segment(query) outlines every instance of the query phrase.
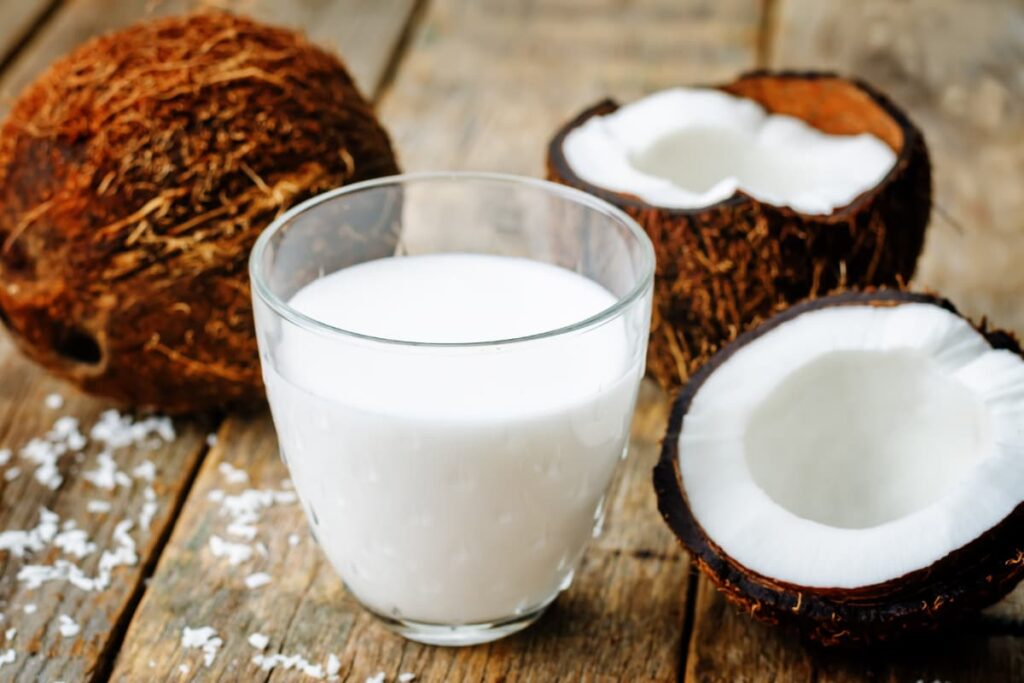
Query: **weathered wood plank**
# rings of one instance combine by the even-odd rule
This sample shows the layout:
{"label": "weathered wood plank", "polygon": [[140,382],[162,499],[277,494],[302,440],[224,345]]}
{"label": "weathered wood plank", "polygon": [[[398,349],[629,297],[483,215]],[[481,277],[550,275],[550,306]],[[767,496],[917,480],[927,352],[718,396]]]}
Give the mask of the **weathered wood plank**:
{"label": "weathered wood plank", "polygon": [[[1024,177],[1024,111],[1019,107],[1024,63],[1024,6],[1010,2],[964,4],[925,1],[894,3],[883,0],[853,3],[836,0],[776,0],[768,27],[774,31],[763,43],[770,66],[785,68],[829,68],[864,78],[890,93],[924,129],[936,168],[937,206],[917,281],[952,297],[974,314],[990,314],[996,321],[1024,331],[1024,310],[1018,302],[1023,272],[1014,261],[1024,250],[1024,222],[1019,188]],[[872,652],[830,653],[803,646],[793,635],[756,623],[726,604],[725,600],[702,580],[696,608],[686,681],[1024,681],[1024,640],[1008,635],[988,635],[984,626],[973,625],[939,639]]]}
{"label": "weathered wood plank", "polygon": [[758,9],[750,0],[715,1],[710,0],[619,2],[615,0],[565,0],[549,3],[505,3],[491,0],[484,2],[438,2],[431,5],[427,22],[418,34],[392,90],[381,102],[381,115],[408,167],[422,169],[474,169],[543,175],[547,143],[558,125],[596,101],[609,95],[625,101],[660,88],[681,84],[719,82],[755,64]]}
{"label": "weathered wood plank", "polygon": [[[605,535],[589,549],[573,586],[538,625],[515,637],[486,646],[457,650],[422,647],[389,634],[346,595],[334,573],[305,540],[297,547],[282,545],[282,538],[306,527],[297,507],[276,511],[273,523],[259,526],[271,552],[237,568],[209,556],[209,536],[224,529],[218,502],[208,500],[209,492],[223,486],[219,466],[222,461],[249,469],[254,486],[277,486],[284,474],[267,420],[227,420],[219,446],[211,453],[128,634],[113,677],[119,681],[146,675],[151,652],[160,671],[172,676],[181,663],[209,679],[245,679],[256,675],[246,637],[256,629],[272,636],[267,652],[298,653],[321,665],[332,652],[340,658],[342,680],[357,681],[383,670],[391,681],[402,671],[417,673],[421,680],[675,680],[680,665],[688,565],[657,513],[649,477],[664,426],[665,398],[647,385],[634,426],[633,450],[610,499]],[[474,168],[542,175],[546,142],[559,123],[598,98],[610,95],[625,99],[671,84],[724,80],[755,63],[757,6],[748,2],[675,2],[656,0],[625,4],[612,0],[522,4],[471,0],[437,0],[429,5],[380,107],[406,169]],[[225,643],[209,669],[202,667],[199,652],[180,650],[181,628],[212,625]],[[275,583],[254,592],[240,586],[244,575],[257,569],[272,574]]]}
{"label": "weathered wood plank", "polygon": [[701,577],[695,606],[693,630],[686,662],[685,680],[689,682],[713,683],[766,683],[770,681],[785,681],[789,683],[810,682],[815,681],[813,665],[794,636],[783,633],[754,621],[728,604],[712,585]]}
{"label": "weathered wood plank", "polygon": [[938,290],[971,313],[1024,333],[1024,305],[1019,294],[1024,288],[1024,270],[1018,265],[1024,248],[1024,115],[1024,5],[1014,0],[996,0],[965,5],[954,0],[914,0],[897,3],[878,0],[850,3],[837,0],[781,0],[777,9],[777,34],[772,42],[772,65],[783,67],[830,67],[865,78],[891,94],[922,128],[933,157],[936,206],[916,282]]}
{"label": "weathered wood plank", "polygon": [[1024,681],[1024,644],[1019,636],[994,633],[983,624],[967,625],[957,631],[915,642],[897,643],[891,647],[849,651],[828,651],[802,643],[794,633],[759,623],[733,607],[706,580],[700,583],[685,679],[689,683],[768,683],[774,681],[820,683],[855,683],[863,681],[888,681],[892,683],[946,681]]}
{"label": "weathered wood plank", "polygon": [[[639,466],[626,468],[608,519],[609,533],[588,554],[578,574],[577,584],[537,626],[520,635],[485,647],[455,650],[421,647],[390,634],[348,595],[308,534],[300,506],[288,503],[275,505],[262,514],[254,543],[265,543],[267,552],[237,566],[210,555],[210,537],[215,535],[232,541],[220,494],[237,495],[247,489],[286,491],[287,470],[279,460],[273,428],[266,416],[229,419],[221,429],[219,444],[205,460],[187,504],[127,635],[113,678],[128,681],[149,673],[189,680],[201,674],[204,680],[248,680],[259,675],[247,637],[257,631],[271,637],[267,653],[300,654],[315,664],[325,665],[330,653],[340,658],[342,680],[360,681],[382,670],[393,680],[400,672],[413,671],[423,680],[546,680],[581,677],[640,680],[674,680],[678,641],[683,618],[686,560],[660,526],[648,493],[648,473],[657,456],[657,439],[663,429],[665,401],[654,385],[646,386],[636,422],[632,456]],[[183,627],[213,626],[224,643],[210,667],[204,667],[201,652],[180,648]],[[259,571],[274,577],[270,585],[254,590],[245,587],[245,577]],[[616,519],[640,501],[652,511],[647,520]],[[231,484],[222,472],[223,462],[248,473],[248,481]],[[297,544],[288,543],[291,533],[301,536]],[[597,645],[615,642],[615,649]]]}
{"label": "weathered wood plank", "polygon": [[[124,26],[147,17],[180,14],[198,7],[220,7],[241,12],[268,22],[305,30],[312,40],[327,48],[343,52],[357,82],[372,91],[383,76],[389,62],[379,55],[390,55],[401,37],[401,31],[394,28],[403,26],[415,0],[347,0],[343,2],[332,0],[290,0],[286,2],[271,0],[234,0],[215,3],[193,0],[69,0],[9,66],[0,79],[0,104],[6,103],[54,59],[89,38]],[[0,48],[4,36],[0,31]],[[7,111],[5,104],[0,113]]]}
{"label": "weathered wood plank", "polygon": [[[272,505],[260,514],[259,535],[252,541],[266,543],[267,552],[233,568],[225,558],[211,556],[210,536],[239,541],[225,530],[232,517],[220,513],[222,503],[210,500],[213,490],[233,495],[249,489],[288,491],[281,483],[288,475],[278,457],[276,440],[271,423],[264,414],[247,419],[233,418],[220,428],[218,443],[205,460],[178,523],[126,636],[112,679],[120,681],[139,680],[148,675],[164,680],[256,680],[260,670],[250,663],[255,651],[246,641],[248,635],[258,631],[272,637],[268,651],[293,652],[292,635],[285,625],[291,624],[304,638],[299,653],[323,663],[328,651],[340,652],[347,630],[357,614],[350,598],[331,580],[330,569],[320,558],[319,551],[307,532],[299,505],[286,503]],[[183,627],[214,626],[225,643],[210,667],[204,667],[202,651],[181,648]],[[265,571],[274,577],[272,584],[250,591],[244,582],[246,575]],[[231,482],[221,471],[224,462],[247,473],[246,481]],[[322,611],[324,617],[311,622],[300,619],[303,610]],[[321,588],[313,605],[308,597],[312,587]],[[300,539],[289,544],[289,533],[300,533]]]}
{"label": "weathered wood plank", "polygon": [[[56,514],[62,524],[73,521],[97,547],[81,559],[61,552],[49,541],[17,558],[9,548],[0,552],[0,605],[3,615],[0,631],[16,628],[16,633],[0,642],[0,650],[13,652],[15,660],[0,667],[0,680],[89,680],[101,667],[139,593],[146,568],[157,555],[203,451],[206,432],[201,422],[179,423],[177,439],[169,443],[158,443],[153,450],[142,447],[115,450],[116,467],[131,478],[110,492],[88,481],[85,474],[98,468],[97,445],[88,445],[79,455],[70,451],[56,462],[64,483],[54,491],[35,479],[36,465],[17,452],[33,438],[44,436],[61,416],[73,416],[86,436],[107,404],[84,396],[49,377],[10,350],[10,342],[4,337],[0,348],[0,446],[15,451],[0,475],[0,530],[35,530],[40,522],[42,507]],[[134,526],[129,532],[137,559],[110,572],[110,586],[100,591],[84,590],[64,580],[51,581],[35,588],[18,577],[26,565],[53,565],[63,559],[76,563],[89,578],[98,576],[101,552],[116,548],[115,525],[130,519]],[[80,634],[63,636],[59,631],[58,615],[68,615],[81,629]],[[152,484],[131,473],[149,460],[156,475]],[[46,407],[45,398],[56,391],[65,398],[61,408]],[[145,514],[146,488],[152,485],[154,508]],[[110,508],[103,512],[90,507],[90,501],[100,501]],[[140,514],[152,517],[148,524],[140,524]],[[0,537],[12,541],[9,532]],[[145,477],[145,467],[137,473]]]}
{"label": "weathered wood plank", "polygon": [[20,0],[16,2],[6,2],[0,9],[0,61],[7,59],[17,47],[19,43],[25,39],[33,26],[41,20],[43,16],[54,3],[50,0]]}

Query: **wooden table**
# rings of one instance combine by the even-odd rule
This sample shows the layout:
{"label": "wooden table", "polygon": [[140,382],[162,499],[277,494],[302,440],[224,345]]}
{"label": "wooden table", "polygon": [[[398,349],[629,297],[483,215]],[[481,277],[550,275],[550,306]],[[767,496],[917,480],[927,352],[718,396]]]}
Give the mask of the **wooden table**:
{"label": "wooden table", "polygon": [[[115,459],[131,481],[108,492],[96,488],[85,476],[97,466],[95,448],[80,462],[61,460],[64,483],[55,491],[40,485],[27,471],[1,482],[0,529],[33,529],[41,506],[77,523],[103,548],[114,547],[117,522],[133,518],[137,561],[112,570],[110,587],[95,593],[58,580],[31,589],[16,576],[27,563],[52,563],[57,556],[0,552],[0,630],[17,629],[0,644],[0,660],[9,647],[16,658],[0,667],[0,681],[156,680],[313,680],[298,670],[257,668],[247,636],[255,631],[270,636],[266,653],[300,654],[315,665],[337,655],[341,680],[360,682],[382,670],[390,681],[408,671],[423,681],[683,680],[692,681],[1024,681],[1024,628],[980,623],[938,640],[870,653],[824,653],[803,647],[793,636],[754,623],[731,608],[695,573],[656,513],[649,477],[664,423],[667,398],[645,385],[633,432],[633,449],[610,500],[605,534],[588,550],[574,585],[535,628],[503,641],[469,649],[433,649],[395,638],[356,606],[309,538],[301,510],[284,495],[260,513],[253,558],[234,566],[211,552],[210,537],[228,537],[223,498],[249,488],[287,491],[273,430],[266,415],[178,420],[176,438],[155,448],[122,448]],[[603,95],[627,100],[666,85],[721,81],[756,66],[832,67],[863,76],[892,93],[924,127],[937,165],[938,205],[918,279],[963,303],[967,309],[1024,330],[1019,255],[1024,254],[1024,7],[1013,1],[966,4],[947,1],[695,0],[249,0],[234,5],[259,18],[304,28],[317,41],[343,53],[364,90],[374,96],[406,169],[483,169],[540,175],[547,140],[558,124]],[[57,56],[87,37],[154,13],[180,12],[188,2],[137,0],[5,0],[0,7],[0,90],[9,97]],[[0,341],[0,445],[16,450],[66,413],[88,428],[107,405],[63,386],[26,363],[5,339]],[[223,643],[207,668],[201,650],[182,648],[182,628],[212,626]],[[78,635],[61,635],[58,615],[67,615],[82,628]],[[244,579],[255,571],[270,574],[271,584],[249,589]],[[79,562],[89,576],[97,573],[99,551]],[[43,405],[52,391],[67,399],[58,411]],[[147,530],[138,525],[138,515],[148,501],[152,518]],[[157,472],[148,495],[144,466],[148,459]],[[98,497],[112,502],[108,512],[88,503]]]}

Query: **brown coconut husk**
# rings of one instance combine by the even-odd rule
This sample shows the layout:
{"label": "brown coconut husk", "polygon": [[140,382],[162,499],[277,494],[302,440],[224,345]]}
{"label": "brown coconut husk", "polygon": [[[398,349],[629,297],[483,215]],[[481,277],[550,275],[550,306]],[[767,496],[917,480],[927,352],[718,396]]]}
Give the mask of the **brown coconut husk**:
{"label": "brown coconut husk", "polygon": [[[674,402],[660,459],[653,473],[659,511],[702,573],[707,576],[729,601],[760,621],[794,627],[806,638],[823,646],[856,646],[874,644],[932,632],[968,618],[1007,595],[1024,577],[1024,503],[981,537],[951,552],[932,565],[883,583],[850,589],[797,586],[753,572],[727,555],[702,528],[690,510],[679,470],[679,438],[691,403],[709,376],[736,352],[765,333],[809,311],[838,306],[896,306],[908,303],[923,303],[939,306],[960,315],[950,301],[926,294],[889,290],[845,293],[812,300],[792,307],[745,333],[716,354],[685,386]],[[1021,355],[1020,345],[1011,333],[988,329],[984,324],[976,327],[992,347]]]}
{"label": "brown coconut husk", "polygon": [[[208,12],[150,21],[89,41],[55,63],[19,96],[0,133],[0,312],[21,349],[48,369],[90,392],[174,413],[261,402],[263,396],[250,303],[246,258],[259,232],[287,208],[322,191],[359,180],[396,173],[398,168],[387,136],[341,62],[296,33],[221,12]],[[381,255],[389,254],[393,244],[381,244]]]}
{"label": "brown coconut husk", "polygon": [[931,169],[923,135],[890,100],[866,84],[825,73],[763,72],[748,73],[734,82],[716,87],[732,94],[757,101],[769,111],[794,116],[829,134],[872,133],[897,152],[897,163],[879,185],[828,215],[815,216],[768,204],[741,193],[719,203],[699,209],[677,209],[652,206],[631,195],[610,191],[583,181],[570,169],[562,150],[565,135],[591,117],[610,113],[619,107],[610,99],[592,106],[562,128],[549,145],[548,178],[594,194],[622,208],[642,225],[654,243],[657,261],[652,328],[646,367],[666,390],[683,384],[715,351],[755,323],[797,301],[849,287],[902,285],[912,277],[922,246],[931,206]]}

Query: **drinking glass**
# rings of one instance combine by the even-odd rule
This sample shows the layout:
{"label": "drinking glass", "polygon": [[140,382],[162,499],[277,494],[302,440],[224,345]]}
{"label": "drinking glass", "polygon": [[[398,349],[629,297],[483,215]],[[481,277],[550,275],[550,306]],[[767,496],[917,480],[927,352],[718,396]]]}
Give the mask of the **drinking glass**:
{"label": "drinking glass", "polygon": [[[263,232],[252,251],[250,266],[256,327],[264,379],[281,451],[317,542],[355,598],[397,632],[410,639],[431,644],[464,645],[494,640],[530,625],[570,582],[588,540],[600,531],[606,492],[618,461],[626,455],[630,423],[644,364],[650,322],[654,253],[648,237],[631,218],[608,203],[574,189],[534,179],[483,173],[421,173],[377,179],[326,192],[288,211]],[[558,328],[509,339],[439,342],[375,337],[306,315],[288,302],[304,285],[369,260],[430,254],[475,254],[517,257],[557,266],[591,280],[610,294],[606,309]],[[396,306],[380,316],[409,316],[409,309]]]}

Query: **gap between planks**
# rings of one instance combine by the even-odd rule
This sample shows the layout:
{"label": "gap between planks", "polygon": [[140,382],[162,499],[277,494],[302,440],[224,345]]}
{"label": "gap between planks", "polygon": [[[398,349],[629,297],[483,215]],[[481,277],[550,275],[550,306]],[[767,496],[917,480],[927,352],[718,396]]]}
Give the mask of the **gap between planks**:
{"label": "gap between planks", "polygon": [[[181,511],[189,497],[198,474],[212,448],[207,440],[203,440],[200,452],[188,473],[176,499],[170,509],[170,520],[164,527],[155,542],[150,556],[143,562],[138,582],[133,589],[126,608],[119,616],[111,631],[111,638],[101,652],[92,681],[108,681],[116,659],[116,654],[122,644],[128,628],[145,593],[150,579],[177,524]],[[218,433],[224,421],[221,417],[215,424],[212,433]]]}
{"label": "gap between planks", "polygon": [[393,50],[382,71],[379,81],[373,89],[370,98],[376,107],[393,84],[405,57],[409,54],[412,41],[424,19],[428,10],[430,0],[413,0],[413,4],[408,17]]}
{"label": "gap between planks", "polygon": [[61,6],[63,0],[17,0],[23,11],[28,7],[29,16],[22,18],[24,26],[19,30],[16,26],[5,50],[0,55],[0,74],[4,73],[9,65],[14,62],[24,49],[50,20]]}
{"label": "gap between planks", "polygon": [[771,65],[773,53],[777,36],[778,16],[778,8],[779,0],[760,0],[760,20],[758,24],[758,32],[756,44],[757,56],[757,68],[764,69]]}

